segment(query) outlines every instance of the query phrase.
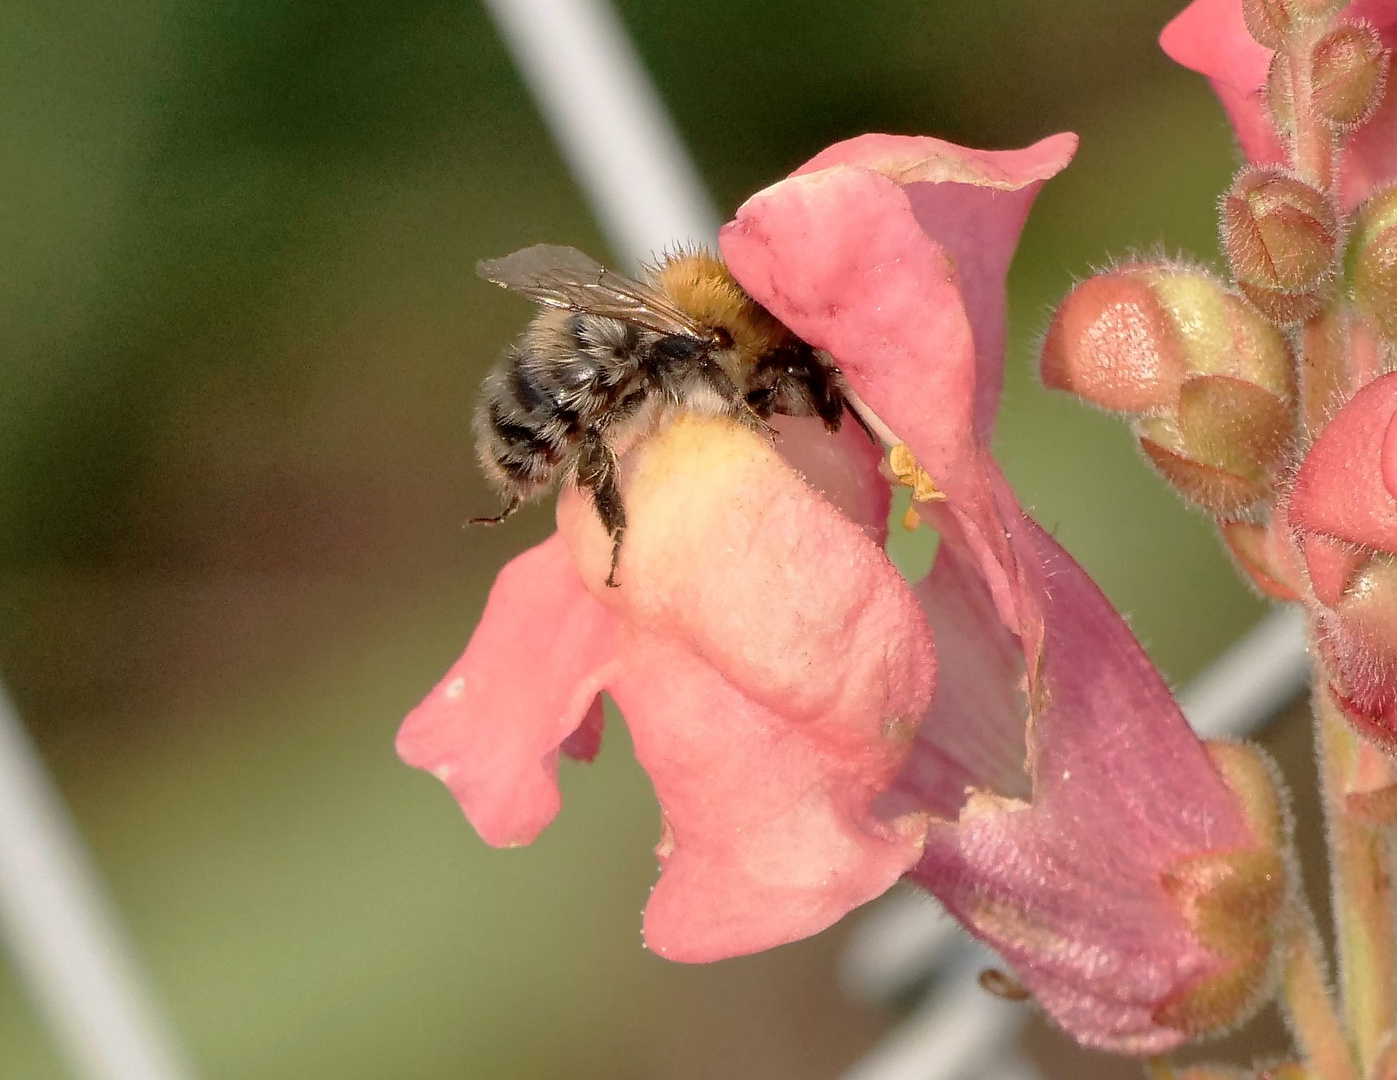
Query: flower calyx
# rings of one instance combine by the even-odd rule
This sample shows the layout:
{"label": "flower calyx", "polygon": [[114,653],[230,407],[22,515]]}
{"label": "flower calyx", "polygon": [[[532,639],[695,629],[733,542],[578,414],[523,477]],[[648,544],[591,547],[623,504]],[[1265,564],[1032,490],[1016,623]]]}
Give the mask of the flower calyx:
{"label": "flower calyx", "polygon": [[1285,857],[1288,830],[1272,764],[1255,749],[1238,744],[1211,741],[1207,746],[1210,757],[1239,803],[1257,844],[1253,847],[1211,852],[1179,860],[1163,875],[1163,884],[1200,942],[1224,960],[1225,966],[1158,1007],[1155,1018],[1190,1035],[1200,1035],[1233,1025],[1248,1016],[1265,1000],[1271,981],[1272,959],[1286,911],[1288,880]]}
{"label": "flower calyx", "polygon": [[1351,0],[1241,0],[1242,15],[1248,32],[1259,44],[1272,49],[1282,49],[1296,30],[1316,20],[1333,15],[1348,4]]}
{"label": "flower calyx", "polygon": [[1373,320],[1382,334],[1390,341],[1397,341],[1397,184],[1391,184],[1381,190],[1363,204],[1356,217],[1349,250],[1350,281],[1353,298],[1358,307]]}
{"label": "flower calyx", "polygon": [[1295,390],[1292,354],[1284,337],[1243,299],[1203,270],[1167,263],[1137,263],[1123,266],[1080,283],[1059,307],[1044,343],[1040,368],[1047,386],[1072,392],[1100,406],[1130,415],[1142,449],[1161,474],[1186,498],[1214,514],[1231,517],[1270,498],[1288,457],[1294,423]]}

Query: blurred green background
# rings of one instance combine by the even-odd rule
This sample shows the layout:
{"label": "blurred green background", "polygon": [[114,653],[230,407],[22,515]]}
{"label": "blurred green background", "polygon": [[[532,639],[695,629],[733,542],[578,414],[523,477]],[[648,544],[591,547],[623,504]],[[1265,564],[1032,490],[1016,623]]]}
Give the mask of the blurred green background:
{"label": "blurred green background", "polygon": [[[639,914],[653,875],[658,813],[617,723],[596,766],[565,768],[565,812],[532,849],[491,853],[477,840],[440,784],[397,763],[390,746],[397,723],[461,650],[499,565],[550,530],[549,510],[540,507],[491,532],[462,531],[463,520],[496,506],[474,468],[469,419],[479,378],[530,315],[527,306],[474,278],[474,261],[545,239],[608,254],[482,9],[469,0],[40,3],[12,0],[0,10],[0,327],[0,666],[110,881],[176,1023],[208,1078],[834,1078],[892,1022],[843,1002],[831,977],[842,930],[766,955],[697,969],[669,965],[639,948]],[[1189,513],[1145,470],[1120,424],[1037,387],[1032,356],[1053,304],[1075,280],[1120,255],[1157,246],[1214,257],[1214,202],[1236,164],[1230,133],[1202,80],[1171,67],[1153,42],[1178,0],[981,0],[973,4],[625,0],[620,9],[724,213],[832,141],[867,130],[934,134],[981,147],[1015,147],[1067,128],[1084,138],[1077,162],[1043,191],[1011,278],[1012,344],[999,450],[1022,499],[1103,584],[1171,679],[1185,680],[1263,610],[1234,579],[1205,521]],[[0,965],[0,1077],[45,1080],[63,1072],[10,970]]]}

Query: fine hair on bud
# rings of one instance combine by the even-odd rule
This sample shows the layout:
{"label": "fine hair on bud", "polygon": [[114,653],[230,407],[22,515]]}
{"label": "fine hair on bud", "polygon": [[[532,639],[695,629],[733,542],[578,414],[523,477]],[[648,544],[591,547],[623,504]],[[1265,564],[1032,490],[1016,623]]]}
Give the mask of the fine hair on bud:
{"label": "fine hair on bud", "polygon": [[1353,297],[1358,307],[1375,322],[1382,334],[1390,341],[1397,341],[1397,184],[1390,184],[1376,193],[1361,206],[1356,218],[1349,247],[1349,277]]}
{"label": "fine hair on bud", "polygon": [[1249,167],[1239,173],[1221,203],[1220,228],[1223,247],[1238,283],[1255,289],[1295,296],[1312,291],[1334,273],[1338,228],[1336,212],[1327,194],[1281,169]]}
{"label": "fine hair on bud", "polygon": [[1376,28],[1366,21],[1342,23],[1319,39],[1311,53],[1313,106],[1324,120],[1338,131],[1350,131],[1371,118],[1382,98],[1390,56]]}

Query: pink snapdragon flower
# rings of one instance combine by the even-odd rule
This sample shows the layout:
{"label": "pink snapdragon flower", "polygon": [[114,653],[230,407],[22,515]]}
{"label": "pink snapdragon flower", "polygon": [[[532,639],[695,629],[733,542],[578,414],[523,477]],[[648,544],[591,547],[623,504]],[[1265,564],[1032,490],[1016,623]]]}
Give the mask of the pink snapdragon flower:
{"label": "pink snapdragon flower", "polygon": [[[900,581],[882,551],[889,496],[878,453],[852,423],[835,439],[796,423],[783,428],[785,461],[764,439],[734,424],[686,417],[647,438],[622,461],[629,524],[614,590],[603,587],[611,547],[588,502],[573,490],[559,500],[559,534],[505,567],[466,654],[402,727],[400,755],[445,780],[487,843],[528,843],[557,811],[557,750],[588,758],[598,747],[601,689],[617,700],[662,807],[661,875],[645,914],[646,941],[670,958],[707,961],[811,934],[908,873],[1005,958],[1046,1009],[1082,1043],[1133,1053],[1160,1052],[1235,1016],[1254,1000],[1268,962],[1270,920],[1283,891],[1280,863],[1125,626],[1081,569],[1023,512],[988,451],[1003,371],[1005,272],[1036,190],[1070,160],[1077,139],[1060,134],[1019,152],[977,152],[934,139],[868,136],[836,145],[746,203],[720,236],[733,275],[796,334],[831,354],[884,436],[912,453],[941,498],[919,506],[942,536],[933,571],[914,588]],[[1246,910],[1218,909],[1219,894],[1241,886]]]}
{"label": "pink snapdragon flower", "polygon": [[[1254,165],[1283,164],[1286,156],[1266,113],[1264,90],[1273,51],[1253,40],[1243,19],[1241,0],[1195,0],[1162,31],[1159,45],[1176,62],[1205,76],[1226,110],[1247,161]],[[1352,209],[1382,184],[1397,178],[1397,95],[1387,94],[1372,117],[1346,139],[1341,165],[1341,187],[1345,209]],[[1344,19],[1368,21],[1374,26],[1387,49],[1397,45],[1397,0],[1356,0],[1344,11]]]}
{"label": "pink snapdragon flower", "polygon": [[1289,516],[1304,555],[1317,617],[1318,642],[1334,678],[1330,689],[1356,728],[1389,753],[1397,751],[1397,374],[1387,374],[1368,383],[1345,404],[1311,447],[1298,473],[1290,499]]}

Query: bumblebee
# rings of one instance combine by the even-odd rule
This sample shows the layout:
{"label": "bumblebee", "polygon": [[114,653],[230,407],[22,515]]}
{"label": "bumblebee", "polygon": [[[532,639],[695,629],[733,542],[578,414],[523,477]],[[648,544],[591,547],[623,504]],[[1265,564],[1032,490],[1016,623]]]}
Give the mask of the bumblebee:
{"label": "bumblebee", "polygon": [[626,516],[618,484],[617,454],[678,410],[727,417],[761,430],[773,414],[818,417],[830,432],[838,431],[847,406],[840,374],[829,358],[798,338],[743,290],[719,258],[704,251],[686,251],[665,257],[639,281],[610,271],[573,247],[538,245],[477,265],[479,276],[542,305],[529,326],[486,378],[475,421],[479,459],[488,479],[506,500],[498,515],[473,519],[471,524],[498,524],[559,481],[572,482],[588,493],[613,544],[608,586],[614,587]]}

